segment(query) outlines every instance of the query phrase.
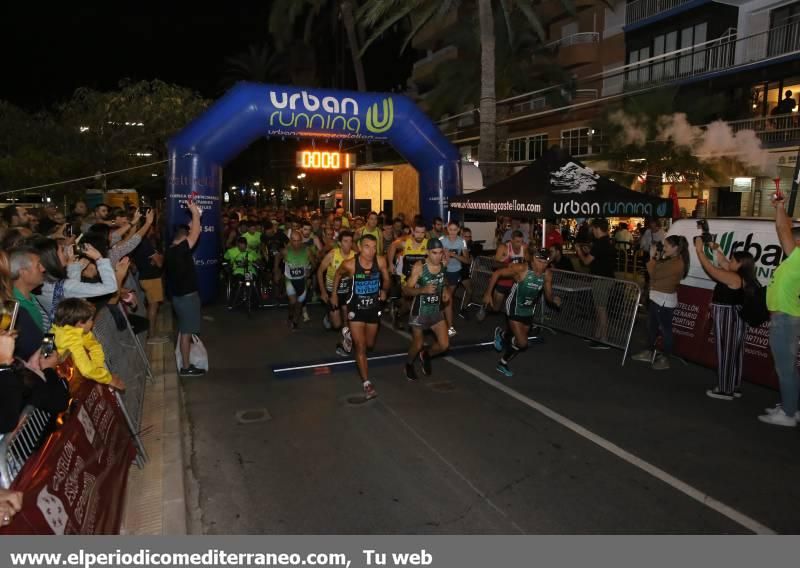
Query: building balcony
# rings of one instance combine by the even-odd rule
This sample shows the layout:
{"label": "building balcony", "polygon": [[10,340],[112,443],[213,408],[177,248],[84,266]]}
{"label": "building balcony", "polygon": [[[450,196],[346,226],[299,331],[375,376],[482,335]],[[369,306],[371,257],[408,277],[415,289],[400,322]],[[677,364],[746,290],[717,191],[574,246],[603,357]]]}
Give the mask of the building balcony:
{"label": "building balcony", "polygon": [[435,72],[438,66],[448,61],[456,60],[458,56],[458,50],[456,46],[450,45],[432,53],[426,57],[415,62],[412,69],[412,81],[418,85],[430,85],[435,79]]}
{"label": "building balcony", "polygon": [[744,130],[750,130],[754,131],[765,147],[772,147],[793,146],[800,143],[800,114],[796,112],[787,114],[731,121],[727,123],[735,133]]}
{"label": "building balcony", "polygon": [[751,36],[737,37],[735,30],[725,36],[700,44],[653,57],[639,62],[631,63],[619,69],[617,73],[624,74],[624,90],[635,90],[641,88],[648,88],[662,84],[687,82],[741,71],[785,61],[800,58],[800,22],[792,22]]}
{"label": "building balcony", "polygon": [[546,48],[555,51],[558,64],[565,68],[570,68],[598,61],[599,53],[598,44],[600,40],[600,34],[596,32],[584,32],[570,35],[545,45]]}
{"label": "building balcony", "polygon": [[626,31],[664,19],[704,4],[710,3],[711,0],[635,0],[626,4],[626,10],[625,19]]}

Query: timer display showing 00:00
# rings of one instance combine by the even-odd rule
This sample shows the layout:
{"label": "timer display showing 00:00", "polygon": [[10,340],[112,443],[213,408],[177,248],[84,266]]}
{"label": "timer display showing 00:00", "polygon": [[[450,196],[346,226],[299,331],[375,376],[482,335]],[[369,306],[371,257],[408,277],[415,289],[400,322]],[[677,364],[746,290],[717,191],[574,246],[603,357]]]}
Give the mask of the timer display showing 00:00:
{"label": "timer display showing 00:00", "polygon": [[316,151],[300,151],[300,167],[307,169],[347,169],[351,168],[351,154],[347,153]]}

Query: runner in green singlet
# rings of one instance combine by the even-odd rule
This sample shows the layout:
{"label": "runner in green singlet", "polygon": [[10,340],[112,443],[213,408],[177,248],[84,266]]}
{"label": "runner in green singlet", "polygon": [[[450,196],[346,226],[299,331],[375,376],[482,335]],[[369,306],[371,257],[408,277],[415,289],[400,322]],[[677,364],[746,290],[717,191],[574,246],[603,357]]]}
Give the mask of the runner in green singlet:
{"label": "runner in green singlet", "polygon": [[535,254],[534,259],[523,264],[512,264],[493,273],[484,296],[484,302],[488,303],[492,302],[492,292],[500,279],[511,279],[513,284],[505,305],[507,318],[507,328],[505,332],[499,327],[495,328],[494,343],[497,352],[505,351],[496,368],[499,372],[509,377],[513,376],[513,371],[508,367],[509,362],[528,347],[528,334],[533,321],[533,316],[536,304],[543,291],[548,302],[560,307],[562,299],[553,296],[552,285],[552,273],[548,265],[548,250],[542,249]]}
{"label": "runner in green singlet", "polygon": [[273,273],[276,285],[280,282],[281,276],[280,266],[283,259],[285,265],[283,274],[289,303],[288,326],[293,329],[297,327],[307,296],[308,287],[307,282],[310,273],[312,262],[310,251],[302,242],[302,234],[298,231],[293,231],[290,240],[290,244],[282,250],[275,264]]}
{"label": "runner in green singlet", "polygon": [[[425,261],[418,261],[413,267],[403,287],[404,294],[413,298],[409,323],[412,330],[412,341],[408,354],[406,365],[406,378],[412,381],[417,380],[414,364],[415,360],[419,357],[424,375],[431,375],[431,358],[449,349],[449,340],[447,323],[443,313],[444,307],[450,300],[446,285],[445,268],[443,264],[444,250],[442,242],[438,239],[430,239],[427,243],[427,257]],[[431,330],[435,336],[435,343],[428,349],[423,348],[424,330]]]}

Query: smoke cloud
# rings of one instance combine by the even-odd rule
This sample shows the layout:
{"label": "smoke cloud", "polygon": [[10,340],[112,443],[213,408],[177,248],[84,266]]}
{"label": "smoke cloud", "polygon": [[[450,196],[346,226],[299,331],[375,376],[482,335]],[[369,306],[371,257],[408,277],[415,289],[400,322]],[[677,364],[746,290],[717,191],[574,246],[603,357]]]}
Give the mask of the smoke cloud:
{"label": "smoke cloud", "polygon": [[[716,121],[703,128],[691,125],[683,112],[659,117],[656,122],[656,141],[672,141],[676,146],[689,148],[691,152],[701,160],[709,162],[723,158],[734,159],[748,167],[753,168],[766,175],[772,175],[774,168],[768,152],[762,146],[760,140],[754,130],[741,130],[736,132],[724,121]],[[610,120],[624,129],[623,143],[627,145],[642,146],[647,143],[647,133],[646,122],[639,118],[628,115],[622,111],[617,111],[610,116]]]}

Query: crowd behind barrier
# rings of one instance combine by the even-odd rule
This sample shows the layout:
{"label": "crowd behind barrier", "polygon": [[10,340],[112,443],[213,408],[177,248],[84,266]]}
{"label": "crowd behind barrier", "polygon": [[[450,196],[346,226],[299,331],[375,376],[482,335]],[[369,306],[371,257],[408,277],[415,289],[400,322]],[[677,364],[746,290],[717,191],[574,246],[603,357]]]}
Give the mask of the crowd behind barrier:
{"label": "crowd behind barrier", "polygon": [[[71,524],[59,523],[58,519],[47,519],[47,523],[35,523],[24,529],[17,527],[20,532],[39,531],[58,533],[68,526],[74,533],[102,526],[102,532],[114,532],[118,529],[129,462],[121,464],[119,456],[129,454],[141,466],[147,458],[140,435],[145,390],[148,378],[152,376],[141,338],[136,336],[120,305],[110,304],[99,310],[95,320],[94,332],[104,351],[108,370],[123,377],[127,388],[123,392],[92,381],[83,380],[69,358],[59,365],[59,373],[69,380],[72,401],[69,410],[59,417],[29,406],[25,408],[16,428],[0,438],[0,488],[29,492],[31,479],[41,485],[43,477],[50,480],[43,485],[45,491],[58,491],[61,462],[75,453],[75,466],[83,468],[92,461],[100,471],[112,470],[124,479],[108,483],[102,495],[88,495],[86,499],[99,499],[119,509],[110,518],[101,511],[93,511],[98,517],[107,520],[100,524],[74,520]],[[82,444],[88,455],[81,455],[80,444],[70,441],[75,435],[71,430],[76,428],[82,431],[89,444]],[[42,494],[37,494],[25,499],[26,506],[34,507],[42,516]],[[80,509],[72,510],[71,493],[67,492],[63,509],[69,514],[83,513]],[[107,410],[91,412],[93,399],[104,400],[99,406]],[[119,431],[112,435],[98,430],[107,430],[113,423]],[[116,448],[107,447],[107,443],[116,444]],[[8,532],[16,532],[13,523]],[[128,453],[128,446],[136,450]],[[87,472],[90,484],[92,474]],[[67,442],[58,442],[63,437]],[[50,494],[45,499],[54,499]]]}

